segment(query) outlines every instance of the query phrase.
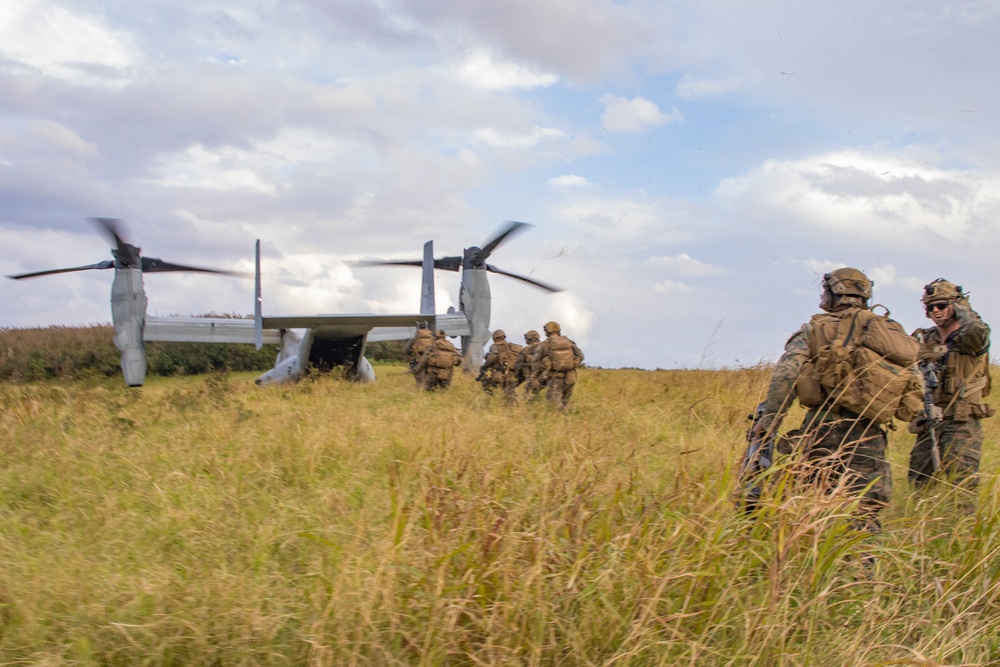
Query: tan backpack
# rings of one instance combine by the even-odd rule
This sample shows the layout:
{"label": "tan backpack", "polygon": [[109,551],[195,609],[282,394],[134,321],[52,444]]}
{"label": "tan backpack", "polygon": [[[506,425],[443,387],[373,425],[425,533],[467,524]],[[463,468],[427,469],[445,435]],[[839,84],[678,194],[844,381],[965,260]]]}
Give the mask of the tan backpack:
{"label": "tan backpack", "polygon": [[909,422],[923,410],[922,384],[919,375],[908,367],[916,363],[920,344],[907,334],[897,322],[868,310],[851,308],[841,312],[816,314],[804,328],[808,340],[810,357],[803,365],[796,383],[796,392],[802,405],[809,408],[841,408],[881,424],[889,423],[894,418]]}
{"label": "tan backpack", "polygon": [[549,346],[551,370],[557,372],[567,372],[577,369],[577,360],[573,351],[573,344],[571,340],[561,335],[552,335],[549,340]]}
{"label": "tan backpack", "polygon": [[415,337],[412,343],[411,349],[415,357],[419,359],[423,352],[430,347],[434,340],[433,335],[429,330],[423,329],[418,329]]}
{"label": "tan backpack", "polygon": [[457,352],[453,346],[446,341],[442,341],[433,345],[428,362],[429,366],[439,369],[451,369],[456,363]]}
{"label": "tan backpack", "polygon": [[522,348],[518,345],[510,343],[505,343],[500,347],[499,354],[499,358],[500,366],[505,370],[512,370],[515,368],[518,354]]}

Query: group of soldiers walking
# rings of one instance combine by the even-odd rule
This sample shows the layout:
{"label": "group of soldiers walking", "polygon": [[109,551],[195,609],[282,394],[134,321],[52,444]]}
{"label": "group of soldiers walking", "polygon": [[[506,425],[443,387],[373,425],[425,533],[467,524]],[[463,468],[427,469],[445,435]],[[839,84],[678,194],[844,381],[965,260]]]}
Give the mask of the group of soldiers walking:
{"label": "group of soldiers walking", "polygon": [[[493,341],[477,379],[488,394],[498,390],[510,402],[517,402],[517,388],[524,384],[524,400],[535,401],[544,387],[549,402],[561,410],[566,409],[577,380],[577,371],[585,357],[575,342],[561,334],[561,327],[556,321],[549,321],[542,327],[547,339],[542,341],[537,331],[531,330],[524,334],[525,346],[507,341],[505,331],[497,329],[492,336]],[[403,348],[418,386],[431,390],[449,386],[456,366],[461,365],[462,355],[447,338],[444,331],[439,330],[433,335],[423,326]]]}
{"label": "group of soldiers walking", "polygon": [[550,403],[562,410],[566,409],[577,380],[577,371],[584,359],[584,355],[575,342],[561,334],[561,327],[557,322],[551,321],[544,325],[545,341],[541,341],[538,331],[532,330],[525,333],[525,346],[508,342],[504,330],[496,330],[493,335],[493,342],[477,379],[488,394],[499,389],[509,402],[517,402],[517,387],[524,384],[524,398],[529,401],[536,400],[543,388]]}
{"label": "group of soldiers walking", "polygon": [[[873,311],[871,281],[858,269],[842,268],[823,276],[821,311],[791,336],[773,372],[766,396],[748,438],[749,444],[743,468],[744,479],[768,466],[777,455],[797,455],[804,464],[800,469],[808,480],[832,488],[839,485],[859,500],[857,518],[861,527],[873,533],[880,532],[879,512],[888,505],[893,482],[886,457],[888,429],[893,429],[893,419],[903,421],[917,438],[909,457],[909,482],[919,491],[938,478],[958,489],[961,506],[970,512],[974,506],[983,436],[980,420],[995,413],[984,401],[990,390],[989,358],[990,330],[970,305],[968,293],[955,283],[940,278],[925,286],[921,301],[933,326],[917,329],[908,336],[900,324]],[[807,410],[802,426],[779,436],[780,423],[795,399]],[[759,495],[760,485],[749,487]]]}

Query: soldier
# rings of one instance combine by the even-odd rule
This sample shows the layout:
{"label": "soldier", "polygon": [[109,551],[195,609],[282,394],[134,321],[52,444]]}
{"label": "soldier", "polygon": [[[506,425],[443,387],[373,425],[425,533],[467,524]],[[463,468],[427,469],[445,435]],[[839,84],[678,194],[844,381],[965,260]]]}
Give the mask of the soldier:
{"label": "soldier", "polygon": [[935,471],[934,446],[936,440],[941,467],[940,472],[969,492],[969,509],[977,490],[983,435],[980,419],[993,415],[994,410],[982,400],[990,391],[989,357],[990,329],[972,308],[962,287],[943,279],[938,279],[925,286],[922,298],[927,317],[932,320],[934,327],[917,329],[912,335],[920,342],[921,367],[929,381],[928,386],[936,415],[925,415],[911,423],[910,431],[919,435],[910,455],[908,478],[915,488],[925,488]]}
{"label": "soldier", "polygon": [[431,345],[434,339],[432,332],[428,329],[426,322],[421,322],[416,332],[414,337],[406,341],[403,350],[404,357],[407,361],[409,366],[409,371],[414,377],[418,387],[422,387],[424,383],[424,372],[416,372],[416,368],[423,354]]}
{"label": "soldier", "polygon": [[415,373],[422,373],[424,378],[424,387],[429,391],[439,388],[449,388],[453,375],[454,367],[459,365],[462,360],[462,356],[451,342],[447,340],[445,331],[439,329],[435,332],[435,337],[431,345],[426,350],[415,368]]}
{"label": "soldier", "polygon": [[500,387],[508,401],[515,402],[517,382],[515,371],[515,365],[518,355],[522,349],[520,345],[509,343],[503,330],[497,329],[492,336],[493,342],[482,366],[478,379],[489,394],[496,387]]}
{"label": "soldier", "polygon": [[576,370],[584,360],[584,355],[578,346],[570,339],[561,335],[560,325],[553,320],[544,325],[543,329],[547,337],[545,341],[539,344],[534,356],[533,364],[536,368],[530,381],[545,384],[547,397],[550,403],[565,412],[567,406],[577,379]]}
{"label": "soldier", "polygon": [[515,375],[517,379],[517,384],[525,383],[524,395],[527,400],[532,401],[536,400],[542,386],[539,380],[532,379],[536,374],[537,364],[533,364],[534,355],[540,343],[540,337],[537,331],[529,330],[524,336],[526,345],[521,349],[515,362]]}
{"label": "soldier", "polygon": [[[868,304],[872,294],[872,282],[858,269],[842,268],[824,275],[820,307],[825,312],[816,315],[787,341],[784,351],[774,370],[753,436],[760,438],[774,437],[795,396],[808,411],[801,428],[786,434],[783,443],[792,443],[809,465],[809,480],[822,480],[833,486],[843,479],[851,494],[863,494],[859,502],[860,526],[874,534],[882,529],[877,514],[888,504],[891,491],[891,471],[886,459],[887,437],[883,424],[890,423],[894,415],[907,421],[920,411],[920,376],[902,370],[916,361],[917,347],[898,323],[870,312]],[[881,374],[890,357],[894,368]]]}

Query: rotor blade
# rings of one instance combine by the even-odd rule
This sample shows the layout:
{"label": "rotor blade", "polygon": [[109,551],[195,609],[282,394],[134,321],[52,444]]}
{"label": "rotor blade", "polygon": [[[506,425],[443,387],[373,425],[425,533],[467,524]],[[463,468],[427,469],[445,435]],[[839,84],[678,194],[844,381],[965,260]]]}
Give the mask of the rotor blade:
{"label": "rotor blade", "polygon": [[141,268],[141,248],[125,241],[122,237],[121,231],[123,221],[119,219],[98,217],[93,217],[88,220],[106,234],[115,244],[113,251],[115,258],[118,263],[117,268],[130,268],[134,269]]}
{"label": "rotor blade", "polygon": [[439,270],[454,271],[459,271],[462,266],[462,257],[456,256],[449,256],[434,260],[434,268]]}
{"label": "rotor blade", "polygon": [[496,273],[510,277],[530,284],[550,292],[559,292],[564,289],[541,281],[501,269],[489,264],[484,265],[488,271]]}
{"label": "rotor blade", "polygon": [[119,250],[125,243],[120,232],[122,221],[121,219],[98,217],[92,217],[87,219],[100,230],[104,232]]}
{"label": "rotor blade", "polygon": [[507,221],[507,224],[499,234],[481,248],[476,254],[474,258],[476,262],[484,262],[496,248],[509,237],[513,234],[523,230],[527,227],[532,226],[527,223],[515,221]]}
{"label": "rotor blade", "polygon": [[6,277],[17,280],[42,276],[47,275],[88,270],[106,269],[113,268],[114,264],[113,260],[107,260],[94,264],[76,267],[51,270],[41,271],[15,275]]}
{"label": "rotor blade", "polygon": [[209,273],[242,277],[251,277],[250,273],[199,267],[171,263],[155,258],[142,257],[142,271],[147,273],[162,272],[192,272]]}
{"label": "rotor blade", "polygon": [[422,262],[419,260],[360,260],[352,263],[355,266],[364,267],[387,266],[421,266]]}
{"label": "rotor blade", "polygon": [[[409,266],[422,267],[422,260],[360,260],[352,264],[355,266],[370,267],[379,266]],[[434,260],[434,268],[439,270],[454,271],[458,271],[462,265],[462,258],[457,256],[450,256]]]}

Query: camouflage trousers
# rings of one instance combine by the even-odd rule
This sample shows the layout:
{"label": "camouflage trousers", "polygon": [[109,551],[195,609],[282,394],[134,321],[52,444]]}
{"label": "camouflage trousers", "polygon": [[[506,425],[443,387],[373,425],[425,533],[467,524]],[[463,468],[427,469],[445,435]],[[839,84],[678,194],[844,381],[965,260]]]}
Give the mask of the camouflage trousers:
{"label": "camouflage trousers", "polygon": [[553,373],[549,375],[545,383],[547,399],[551,405],[565,411],[572,395],[576,380],[576,371],[570,371],[562,373]]}
{"label": "camouflage trousers", "polygon": [[495,389],[499,389],[508,401],[516,402],[516,395],[517,381],[512,372],[491,374],[483,378],[481,382],[484,390],[489,394],[493,394]]}
{"label": "camouflage trousers", "polygon": [[544,386],[545,386],[541,381],[528,378],[524,383],[523,395],[525,400],[528,402],[533,402],[538,399]]}
{"label": "camouflage trousers", "polygon": [[452,379],[452,373],[448,372],[445,376],[441,378],[437,368],[429,368],[426,372],[424,379],[423,387],[428,391],[432,391],[438,389],[445,389],[450,386]]}
{"label": "camouflage trousers", "polygon": [[[940,455],[941,469],[936,475],[948,477],[953,483],[974,493],[978,486],[978,473],[980,465],[983,433],[979,418],[971,417],[965,422],[956,422],[947,418],[935,428]],[[928,430],[920,433],[910,454],[909,471],[908,475],[911,486],[920,489],[926,487],[934,475],[933,466],[931,437]]]}
{"label": "camouflage trousers", "polygon": [[858,513],[859,528],[875,533],[882,531],[878,513],[888,505],[892,489],[891,468],[886,458],[887,442],[885,431],[868,420],[858,419],[840,419],[807,426],[788,434],[790,448],[802,456],[808,481],[831,489],[841,483],[845,484],[849,494],[863,494],[860,499]]}

